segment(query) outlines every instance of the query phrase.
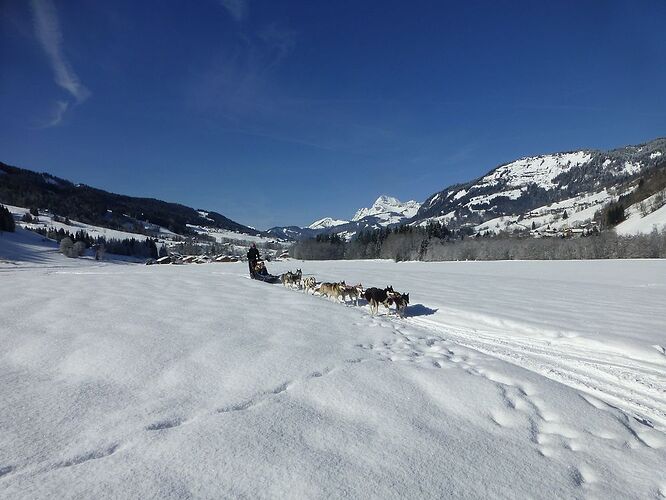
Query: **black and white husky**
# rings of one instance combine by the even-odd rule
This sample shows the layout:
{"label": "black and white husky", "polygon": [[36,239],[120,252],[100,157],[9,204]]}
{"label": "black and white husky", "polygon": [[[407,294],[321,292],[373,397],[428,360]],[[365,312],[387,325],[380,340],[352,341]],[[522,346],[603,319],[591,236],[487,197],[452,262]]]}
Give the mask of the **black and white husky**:
{"label": "black and white husky", "polygon": [[371,314],[377,314],[379,305],[382,304],[388,309],[390,304],[389,300],[394,292],[392,286],[388,286],[384,289],[373,287],[366,289],[363,296],[368,302],[370,306]]}
{"label": "black and white husky", "polygon": [[403,318],[405,314],[407,306],[409,303],[409,293],[403,294],[397,293],[389,297],[389,303],[392,303],[396,305],[396,311],[398,315]]}
{"label": "black and white husky", "polygon": [[281,281],[284,286],[294,286],[292,285],[300,286],[300,282],[302,275],[301,269],[297,269],[297,271],[295,272],[288,271],[280,276]]}
{"label": "black and white husky", "polygon": [[309,292],[311,289],[314,296],[315,289],[317,285],[317,284],[316,280],[314,276],[308,276],[303,278],[302,277],[300,285],[304,292],[305,293]]}

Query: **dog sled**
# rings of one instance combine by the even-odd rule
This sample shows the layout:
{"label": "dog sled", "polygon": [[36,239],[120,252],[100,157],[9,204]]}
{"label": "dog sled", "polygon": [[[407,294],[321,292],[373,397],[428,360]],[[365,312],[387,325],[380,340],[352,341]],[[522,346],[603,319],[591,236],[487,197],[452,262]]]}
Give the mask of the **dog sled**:
{"label": "dog sled", "polygon": [[280,277],[278,276],[273,275],[269,274],[264,275],[258,274],[253,275],[253,279],[261,281],[268,283],[275,284],[280,282]]}
{"label": "dog sled", "polygon": [[257,261],[254,268],[254,272],[252,273],[251,278],[257,280],[267,283],[275,284],[280,282],[280,278],[281,277],[269,274],[263,261]]}

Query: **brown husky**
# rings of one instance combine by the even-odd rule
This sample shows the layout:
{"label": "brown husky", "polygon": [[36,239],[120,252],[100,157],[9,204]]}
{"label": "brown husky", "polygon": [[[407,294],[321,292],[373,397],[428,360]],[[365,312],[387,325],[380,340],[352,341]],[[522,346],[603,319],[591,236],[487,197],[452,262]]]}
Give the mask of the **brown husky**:
{"label": "brown husky", "polygon": [[346,285],[344,281],[338,283],[331,283],[325,282],[320,285],[318,290],[320,295],[333,298],[339,301],[343,290]]}
{"label": "brown husky", "polygon": [[354,300],[355,305],[358,305],[358,298],[363,296],[364,291],[363,287],[361,283],[355,285],[347,285],[343,288],[342,293],[342,298],[346,303],[346,296]]}

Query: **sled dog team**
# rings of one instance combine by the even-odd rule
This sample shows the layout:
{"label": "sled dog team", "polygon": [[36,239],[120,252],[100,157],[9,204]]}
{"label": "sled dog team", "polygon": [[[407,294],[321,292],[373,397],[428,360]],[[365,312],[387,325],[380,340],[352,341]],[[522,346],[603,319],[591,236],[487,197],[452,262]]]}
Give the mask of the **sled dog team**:
{"label": "sled dog team", "polygon": [[358,298],[364,298],[369,303],[371,312],[373,315],[378,313],[379,305],[384,305],[391,312],[390,306],[395,305],[397,314],[403,318],[409,301],[409,293],[400,293],[395,291],[391,285],[383,289],[373,287],[365,289],[360,283],[356,285],[348,285],[343,281],[334,283],[324,282],[318,283],[313,276],[303,277],[302,270],[298,269],[294,272],[290,271],[281,275],[280,279],[283,285],[300,289],[307,293],[311,291],[313,295],[317,292],[323,296],[347,303],[347,299],[353,300],[355,305],[358,305]]}

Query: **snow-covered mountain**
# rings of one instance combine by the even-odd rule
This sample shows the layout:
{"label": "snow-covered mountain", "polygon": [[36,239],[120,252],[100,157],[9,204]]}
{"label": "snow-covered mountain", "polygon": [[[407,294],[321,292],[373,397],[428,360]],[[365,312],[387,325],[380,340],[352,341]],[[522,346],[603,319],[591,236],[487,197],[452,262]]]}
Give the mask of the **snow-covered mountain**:
{"label": "snow-covered mountain", "polygon": [[649,170],[663,165],[666,152],[666,138],[635,146],[629,146],[608,151],[585,150],[525,157],[497,167],[480,178],[470,182],[451,186],[430,196],[422,205],[412,223],[423,224],[434,220],[454,228],[467,226],[477,231],[492,231],[559,224],[583,223],[592,219],[595,212],[605,204],[634,189],[638,183],[639,178]]}
{"label": "snow-covered mountain", "polygon": [[361,230],[376,229],[409,221],[418,211],[420,203],[411,200],[404,203],[391,196],[383,195],[377,198],[371,207],[358,209],[351,221],[327,217],[317,220],[304,229],[296,226],[270,228],[266,233],[272,236],[288,239],[302,239],[314,237],[318,234],[329,234],[334,233],[339,234],[346,239],[350,239]]}
{"label": "snow-covered mountain", "polygon": [[400,222],[405,219],[413,217],[418,211],[421,205],[420,203],[412,200],[404,203],[393,197],[382,195],[375,201],[371,207],[367,208],[362,208],[358,210],[351,221],[360,221],[368,217],[373,217],[388,224]]}
{"label": "snow-covered mountain", "polygon": [[334,219],[330,217],[326,217],[318,220],[309,225],[308,228],[313,230],[320,229],[325,229],[345,224],[346,224],[350,221]]}

